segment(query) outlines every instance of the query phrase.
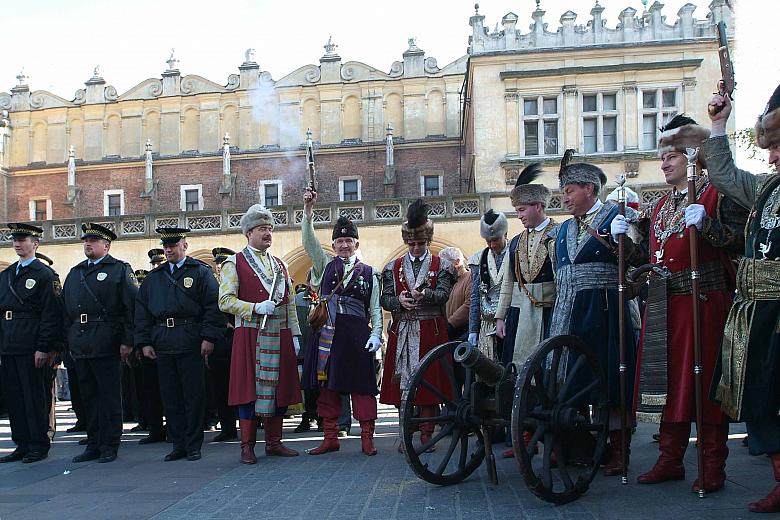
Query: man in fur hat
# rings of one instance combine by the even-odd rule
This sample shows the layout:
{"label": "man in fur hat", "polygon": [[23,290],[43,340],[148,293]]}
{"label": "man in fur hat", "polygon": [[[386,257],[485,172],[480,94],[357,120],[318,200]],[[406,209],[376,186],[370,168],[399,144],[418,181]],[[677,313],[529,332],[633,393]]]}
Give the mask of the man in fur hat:
{"label": "man in fur hat", "polygon": [[[731,100],[717,94],[710,103],[712,128],[711,137],[705,140],[702,149],[711,181],[717,189],[751,211],[745,233],[744,257],[740,262],[736,279],[736,297],[726,322],[720,360],[715,376],[716,389],[715,398],[721,402],[721,408],[733,421],[746,421],[750,454],[767,454],[771,460],[776,481],[780,482],[780,357],[780,241],[780,178],[777,174],[755,175],[735,167],[726,133],[726,124],[731,111]],[[769,151],[769,160],[776,168],[780,167],[780,86],[771,96],[765,110],[756,123],[756,139],[758,146]],[[748,507],[754,512],[780,512],[780,484],[766,496]]]}
{"label": "man in fur hat", "polygon": [[[429,251],[434,231],[434,224],[428,217],[429,205],[418,199],[409,206],[407,213],[407,220],[402,224],[401,235],[409,251],[385,266],[382,275],[382,291],[380,301],[383,308],[392,313],[379,402],[400,407],[409,389],[409,383],[421,360],[432,348],[448,341],[444,306],[458,277],[450,263]],[[440,400],[431,392],[423,388],[417,393],[414,404],[420,407],[422,417],[431,417],[436,415]],[[435,386],[446,395],[451,392],[449,381],[441,368],[437,366],[428,371],[428,383]],[[431,438],[435,424],[423,422],[420,426],[421,435],[420,440],[423,445]],[[404,450],[401,443],[399,451]]]}
{"label": "man in fur hat", "polygon": [[303,370],[303,388],[318,389],[317,412],[323,418],[324,439],[320,446],[306,451],[312,456],[339,450],[338,434],[339,430],[338,419],[341,412],[341,395],[351,394],[352,410],[361,427],[362,452],[369,457],[378,453],[373,444],[375,421],[377,417],[375,355],[381,344],[382,330],[382,313],[379,301],[380,286],[379,273],[356,257],[359,244],[358,230],[354,223],[344,217],[339,217],[332,231],[332,248],[335,256],[331,257],[323,251],[315,235],[312,220],[313,207],[317,199],[317,192],[307,188],[304,197],[304,217],[302,223],[302,237],[304,249],[312,261],[311,285],[318,287],[320,301],[327,301],[328,319],[321,329],[313,332]]}
{"label": "man in fur hat", "polygon": [[240,226],[249,243],[242,251],[227,258],[222,264],[220,276],[219,305],[222,311],[236,316],[231,359],[229,405],[238,407],[241,438],[241,463],[257,464],[255,453],[257,418],[263,417],[267,456],[295,457],[299,453],[282,445],[283,418],[288,406],[302,402],[296,357],[299,347],[300,332],[295,305],[293,288],[285,262],[269,253],[273,238],[274,219],[271,211],[259,204],[254,204],[240,220]]}
{"label": "man in fur hat", "polygon": [[[633,392],[635,356],[634,349],[634,330],[630,320],[625,320],[624,330],[620,331],[617,309],[619,300],[617,246],[609,241],[610,224],[618,214],[618,205],[611,201],[601,202],[598,196],[607,181],[605,174],[596,166],[585,163],[566,163],[572,152],[567,150],[560,171],[559,178],[564,209],[574,217],[562,223],[557,232],[555,241],[548,246],[553,248],[557,295],[551,319],[550,336],[570,334],[579,337],[596,356],[606,378],[610,413],[610,429],[611,457],[604,469],[606,476],[622,475],[622,434],[620,430],[619,334],[624,334],[626,341],[625,358],[627,364],[625,398],[630,404]],[[635,258],[627,258],[628,263],[639,265],[644,258],[638,252]],[[628,208],[629,222],[636,222],[637,213]],[[626,301],[625,315],[629,317],[629,307]],[[633,420],[627,418],[629,427]]]}
{"label": "man in fur hat", "polygon": [[[548,239],[559,225],[545,214],[551,195],[550,190],[542,184],[533,182],[542,171],[542,163],[532,163],[521,172],[510,194],[511,202],[525,229],[511,240],[506,270],[502,283],[496,315],[497,336],[503,340],[502,363],[513,363],[519,368],[524,365],[534,348],[547,337],[555,294],[554,274],[548,248]],[[505,457],[514,457],[514,450],[510,449],[504,452]]]}
{"label": "man in fur hat", "polygon": [[473,345],[478,345],[481,352],[493,360],[498,360],[500,354],[496,337],[496,312],[500,291],[507,267],[506,259],[508,223],[505,215],[490,209],[480,219],[480,234],[487,244],[486,248],[474,254],[468,261],[472,279],[469,322],[469,342]]}
{"label": "man in fur hat", "polygon": [[[699,148],[711,132],[688,117],[678,114],[662,128],[658,153],[662,161],[661,166],[666,182],[673,188],[640,220],[641,240],[648,243],[649,256],[644,260],[665,267],[665,276],[653,273],[648,296],[641,339],[637,407],[640,420],[660,421],[659,456],[654,468],[638,477],[638,483],[647,484],[684,479],[685,471],[683,460],[692,424],[696,417],[695,402],[691,288],[691,257],[690,228],[694,226],[699,230],[698,254],[701,295],[699,305],[700,338],[703,370],[702,379],[705,392],[712,378],[734,289],[734,270],[731,258],[743,248],[742,232],[748,213],[719,193],[702,170],[702,162],[697,160],[696,204],[688,204],[688,193],[686,148]],[[721,411],[717,403],[705,397],[703,401],[703,426],[698,434],[704,453],[704,490],[708,493],[721,489],[725,482],[725,465],[727,454],[728,419]],[[618,215],[612,222],[613,240],[629,228],[625,218]],[[692,490],[698,493],[700,485],[697,479]],[[626,248],[636,247],[628,237]]]}

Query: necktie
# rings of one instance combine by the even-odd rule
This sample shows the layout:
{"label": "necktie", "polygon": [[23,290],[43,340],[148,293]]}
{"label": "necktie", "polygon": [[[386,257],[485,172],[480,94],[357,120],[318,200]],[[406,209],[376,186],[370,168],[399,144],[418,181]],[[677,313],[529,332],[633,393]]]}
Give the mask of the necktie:
{"label": "necktie", "polygon": [[88,268],[90,269],[95,265],[94,262],[90,261],[88,261]]}
{"label": "necktie", "polygon": [[413,262],[413,271],[416,277],[419,272],[421,265],[422,262],[420,258],[415,258]]}

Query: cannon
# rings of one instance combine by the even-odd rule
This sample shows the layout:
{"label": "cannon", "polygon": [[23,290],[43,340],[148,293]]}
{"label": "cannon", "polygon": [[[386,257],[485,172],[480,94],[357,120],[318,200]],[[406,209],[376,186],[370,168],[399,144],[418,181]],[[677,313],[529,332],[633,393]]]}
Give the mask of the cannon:
{"label": "cannon", "polygon": [[[577,337],[557,336],[541,342],[520,370],[514,364],[502,365],[489,359],[468,343],[450,342],[434,348],[422,360],[411,380],[406,400],[402,402],[401,426],[402,440],[407,461],[417,476],[431,484],[450,485],[463,481],[485,461],[491,482],[498,483],[492,440],[496,432],[504,428],[511,430],[514,456],[527,487],[534,495],[547,502],[562,504],[573,501],[587,491],[597,472],[606,449],[608,430],[608,413],[606,381],[597,359]],[[422,391],[435,395],[439,402],[436,415],[429,417],[416,416],[415,397]],[[423,423],[434,424],[433,435],[424,444],[417,433]]]}

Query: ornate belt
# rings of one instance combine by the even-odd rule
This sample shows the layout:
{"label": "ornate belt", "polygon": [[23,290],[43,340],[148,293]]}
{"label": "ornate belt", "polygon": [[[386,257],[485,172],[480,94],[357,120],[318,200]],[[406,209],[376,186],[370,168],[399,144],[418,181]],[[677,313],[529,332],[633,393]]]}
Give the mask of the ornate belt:
{"label": "ornate belt", "polygon": [[736,278],[737,284],[737,294],[741,299],[758,301],[763,300],[776,300],[780,299],[780,261],[751,259],[743,258],[739,265]]}
{"label": "ornate belt", "polygon": [[[723,265],[719,262],[708,262],[699,267],[700,292],[705,293],[715,291],[729,291],[729,285],[727,281],[728,275]],[[691,269],[687,268],[677,272],[670,272],[667,281],[667,290],[669,295],[688,295],[692,293]]]}

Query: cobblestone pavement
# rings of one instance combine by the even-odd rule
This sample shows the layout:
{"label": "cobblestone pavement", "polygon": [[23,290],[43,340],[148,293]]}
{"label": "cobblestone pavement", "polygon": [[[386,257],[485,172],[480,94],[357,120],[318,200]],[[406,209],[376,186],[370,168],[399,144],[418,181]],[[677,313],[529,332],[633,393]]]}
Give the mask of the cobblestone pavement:
{"label": "cobblestone pavement", "polygon": [[[745,434],[743,425],[733,425],[727,471],[729,478],[724,491],[700,499],[689,490],[696,473],[694,444],[686,453],[687,480],[648,486],[635,484],[636,475],[650,468],[657,455],[657,445],[650,440],[656,425],[640,424],[632,446],[630,484],[621,486],[618,477],[597,476],[583,498],[564,506],[554,506],[538,500],[527,490],[513,459],[498,460],[499,485],[491,485],[484,466],[463,482],[449,487],[434,486],[417,478],[397,450],[397,419],[391,408],[382,407],[377,427],[377,457],[361,455],[359,435],[341,440],[341,451],[316,457],[303,455],[293,458],[264,457],[262,441],[258,443],[259,464],[252,466],[240,465],[238,443],[204,444],[203,459],[196,462],[180,461],[165,463],[161,460],[171,447],[166,443],[139,446],[136,441],[142,434],[125,433],[117,461],[107,464],[89,463],[73,464],[70,459],[84,449],[76,443],[83,435],[58,433],[47,460],[30,465],[14,463],[0,465],[0,519],[140,519],[272,518],[405,519],[492,519],[525,518],[542,519],[645,518],[649,519],[698,518],[710,520],[757,517],[747,512],[746,504],[765,495],[775,484],[767,457],[750,457],[739,439]],[[321,433],[292,434],[296,419],[285,421],[285,443],[299,451],[318,445]],[[8,419],[0,420],[0,456],[12,452]],[[58,428],[63,431],[74,423],[65,403],[58,404]],[[215,434],[206,433],[206,442]]]}

